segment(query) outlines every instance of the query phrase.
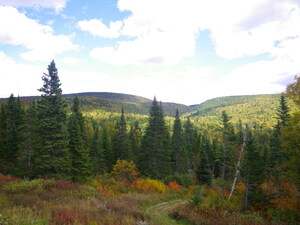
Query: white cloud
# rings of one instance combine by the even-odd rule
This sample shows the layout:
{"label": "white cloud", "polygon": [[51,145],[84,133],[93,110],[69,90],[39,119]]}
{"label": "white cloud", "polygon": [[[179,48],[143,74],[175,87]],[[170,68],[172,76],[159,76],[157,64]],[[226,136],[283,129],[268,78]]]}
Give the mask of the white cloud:
{"label": "white cloud", "polygon": [[65,57],[62,61],[66,64],[73,66],[79,63],[80,61],[80,59],[72,57]]}
{"label": "white cloud", "polygon": [[22,64],[18,64],[11,58],[7,56],[4,52],[0,51],[0,87],[1,93],[0,97],[8,97],[12,92],[16,96],[20,95],[21,96],[39,95],[39,92],[36,90],[42,86],[42,82],[41,77],[46,68],[42,68],[40,67]]}
{"label": "white cloud", "polygon": [[116,38],[120,36],[120,31],[122,27],[123,23],[121,21],[111,22],[110,23],[108,28],[106,25],[101,21],[103,20],[94,19],[90,19],[92,20],[84,20],[77,22],[78,26],[81,30],[90,32],[92,35],[107,38]]}
{"label": "white cloud", "polygon": [[46,25],[42,25],[35,21],[27,17],[16,9],[12,7],[4,7],[0,6],[0,43],[3,44],[16,45],[25,47],[28,51],[20,54],[22,58],[29,61],[48,61],[54,58],[56,54],[59,54],[71,50],[75,50],[79,47],[72,43],[71,36],[61,35],[54,35],[53,30],[50,26]]}
{"label": "white cloud", "polygon": [[[174,0],[118,0],[118,7],[120,11],[128,11],[132,14],[121,21],[115,22],[124,26],[119,25],[117,31],[112,29],[111,25],[108,27],[99,20],[86,21],[86,30],[96,35],[104,37],[117,37],[120,35],[131,37],[136,39],[119,42],[116,45],[109,48],[95,48],[90,55],[94,58],[116,65],[125,64],[146,64],[153,59],[159,59],[156,63],[174,64],[184,58],[194,56],[195,52],[197,35],[200,30],[209,30],[211,33],[211,38],[215,46],[217,55],[227,59],[233,59],[248,56],[253,56],[265,53],[271,53],[277,48],[274,45],[276,41],[283,41],[292,36],[300,36],[300,3],[294,0],[255,0],[251,1],[229,0],[223,1],[213,0],[209,1],[203,0],[188,0],[184,1]],[[108,54],[107,58],[103,57],[103,53]],[[96,27],[96,21],[99,23]]]}
{"label": "white cloud", "polygon": [[0,0],[0,5],[18,7],[23,7],[40,8],[51,8],[55,9],[56,12],[60,12],[63,8],[65,8],[67,0]]}
{"label": "white cloud", "polygon": [[[179,35],[176,33],[167,32],[163,32],[156,30],[154,31],[150,31],[148,35],[142,36],[132,41],[120,41],[115,48],[111,47],[97,48],[93,49],[90,54],[92,58],[116,65],[137,64],[135,65],[175,64],[179,62],[183,57],[192,57],[194,53],[194,49],[195,41],[192,36],[184,34]],[[187,43],[184,45],[180,45],[180,41]]]}

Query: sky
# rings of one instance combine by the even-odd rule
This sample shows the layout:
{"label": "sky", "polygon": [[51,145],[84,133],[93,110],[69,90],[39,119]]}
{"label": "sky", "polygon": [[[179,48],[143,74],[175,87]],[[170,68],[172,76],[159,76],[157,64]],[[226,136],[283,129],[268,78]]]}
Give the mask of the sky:
{"label": "sky", "polygon": [[284,91],[287,84],[291,83],[300,72],[300,0],[144,0],[0,0],[0,97],[8,97],[12,93],[16,96],[25,96],[40,95],[37,89],[42,87],[42,75],[47,72],[48,65],[54,58],[64,93],[93,92],[111,92],[131,94],[153,99],[155,95],[159,101],[187,104],[197,104],[212,98],[224,96],[280,93]]}

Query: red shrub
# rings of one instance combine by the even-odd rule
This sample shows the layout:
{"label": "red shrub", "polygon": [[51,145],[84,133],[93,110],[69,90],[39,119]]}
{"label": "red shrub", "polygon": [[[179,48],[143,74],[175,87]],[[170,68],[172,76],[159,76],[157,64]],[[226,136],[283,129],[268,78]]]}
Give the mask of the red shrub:
{"label": "red shrub", "polygon": [[20,181],[20,179],[15,177],[8,176],[0,174],[0,183],[4,183],[14,181]]}
{"label": "red shrub", "polygon": [[181,186],[179,184],[178,185],[176,181],[172,181],[168,183],[168,187],[171,189],[180,190],[181,188]]}

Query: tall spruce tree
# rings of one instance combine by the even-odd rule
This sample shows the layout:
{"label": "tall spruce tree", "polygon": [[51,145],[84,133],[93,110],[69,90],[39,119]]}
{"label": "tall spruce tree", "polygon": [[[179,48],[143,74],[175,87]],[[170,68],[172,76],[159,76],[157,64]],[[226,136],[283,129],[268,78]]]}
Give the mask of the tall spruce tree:
{"label": "tall spruce tree", "polygon": [[18,160],[20,172],[21,177],[22,176],[27,176],[31,177],[35,174],[33,174],[33,169],[34,155],[37,150],[38,142],[38,136],[37,127],[38,123],[37,118],[37,111],[36,102],[32,101],[27,110],[25,113],[23,126],[21,128],[21,132],[22,140],[19,146],[21,150],[18,155]]}
{"label": "tall spruce tree", "polygon": [[103,151],[102,151],[100,139],[99,134],[99,128],[97,124],[93,124],[94,132],[93,137],[90,143],[90,155],[92,170],[92,174],[96,175],[97,174],[104,173],[106,170],[106,166],[104,160]]}
{"label": "tall spruce tree", "polygon": [[245,209],[247,209],[251,206],[264,203],[263,202],[263,193],[261,188],[260,187],[263,181],[264,175],[264,163],[260,153],[258,149],[257,148],[257,144],[252,134],[251,130],[249,130],[247,136],[247,138],[245,148],[245,166],[244,170],[245,178],[246,189],[245,196]]}
{"label": "tall spruce tree", "polygon": [[203,147],[200,151],[200,162],[197,168],[196,173],[197,178],[200,183],[203,184],[211,185],[212,181],[212,174],[210,166],[208,157],[205,149]]}
{"label": "tall spruce tree", "polygon": [[53,60],[48,67],[48,74],[44,73],[42,77],[43,85],[39,90],[41,93],[41,99],[38,103],[38,122],[39,144],[35,157],[35,161],[36,175],[52,178],[69,179],[71,166],[70,155],[68,145],[67,119],[66,112],[66,105],[62,98],[62,91],[57,69]]}
{"label": "tall spruce tree", "polygon": [[191,122],[189,117],[184,125],[184,135],[183,133],[184,139],[184,145],[185,145],[188,157],[188,166],[190,170],[196,171],[198,154],[199,154],[199,149],[197,145],[198,138],[198,134],[195,128]]}
{"label": "tall spruce tree", "polygon": [[175,173],[183,174],[187,174],[188,172],[188,157],[184,143],[182,126],[181,125],[181,121],[179,117],[179,113],[177,108],[176,112],[175,119],[173,127],[172,144],[172,151],[173,155],[174,169],[173,169]]}
{"label": "tall spruce tree", "polygon": [[221,161],[221,168],[222,166],[221,175],[221,179],[222,185],[221,183],[222,193],[223,198],[225,194],[225,188],[226,176],[228,168],[230,168],[233,159],[232,157],[232,153],[234,146],[235,139],[235,135],[233,127],[230,121],[231,118],[227,115],[226,111],[223,111],[221,117],[222,135],[221,139],[222,143],[221,157],[220,155]]}
{"label": "tall spruce tree", "polygon": [[282,128],[286,126],[287,122],[290,117],[289,112],[289,108],[288,108],[285,96],[282,94],[280,98],[280,105],[277,110],[277,117],[278,121],[273,131],[270,142],[270,159],[271,173],[274,175],[279,175],[280,171],[280,167],[284,162],[286,158],[281,145],[281,139],[280,141],[281,132]]}
{"label": "tall spruce tree", "polygon": [[138,158],[140,157],[141,153],[140,154],[141,146],[141,130],[139,126],[139,122],[137,121],[131,126],[130,130],[129,137],[130,153],[129,160],[131,160],[137,164],[138,164]]}
{"label": "tall spruce tree", "polygon": [[105,164],[106,171],[109,172],[111,171],[113,166],[115,162],[113,152],[111,141],[111,137],[108,134],[108,129],[107,125],[104,125],[103,127],[102,140],[102,144],[103,156]]}
{"label": "tall spruce tree", "polygon": [[126,160],[128,159],[129,149],[129,144],[127,130],[127,126],[125,118],[124,111],[123,107],[122,107],[120,120],[118,122],[116,128],[116,134],[114,138],[114,149],[115,161],[119,160],[118,159],[122,160]]}
{"label": "tall spruce tree", "polygon": [[91,175],[91,166],[89,152],[87,144],[87,138],[85,128],[84,119],[80,110],[79,106],[80,104],[77,96],[73,101],[72,112],[69,118],[68,124],[69,142],[69,148],[71,155],[71,161],[72,169],[71,167],[72,176],[72,180],[79,182],[85,182],[87,178]]}
{"label": "tall spruce tree", "polygon": [[162,108],[154,97],[150,111],[149,119],[143,139],[142,144],[142,155],[140,163],[142,172],[147,176],[159,179],[164,177],[170,174],[171,170],[170,140],[169,133],[166,127]]}
{"label": "tall spruce tree", "polygon": [[18,160],[17,160],[20,149],[20,144],[22,141],[21,128],[24,122],[24,113],[19,97],[15,98],[12,93],[6,103],[2,108],[1,117],[1,137],[2,145],[1,154],[5,165],[2,172],[7,173],[14,175],[19,175],[17,165]]}

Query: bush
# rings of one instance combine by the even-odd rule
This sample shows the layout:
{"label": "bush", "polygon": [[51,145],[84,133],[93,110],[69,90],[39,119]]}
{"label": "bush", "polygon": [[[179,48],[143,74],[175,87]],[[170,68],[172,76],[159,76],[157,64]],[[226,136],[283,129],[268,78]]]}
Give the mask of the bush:
{"label": "bush", "polygon": [[131,188],[132,187],[140,191],[152,191],[162,193],[166,192],[167,188],[167,186],[162,182],[158,180],[148,179],[139,179],[135,181],[131,184]]}
{"label": "bush", "polygon": [[188,187],[189,186],[195,185],[196,184],[196,180],[189,176],[190,175],[184,174],[175,173],[175,174],[168,176],[164,179],[165,184],[166,183],[170,183],[168,182],[174,181],[178,184],[182,186]]}
{"label": "bush", "polygon": [[30,181],[26,180],[19,182],[13,181],[15,182],[10,182],[4,185],[3,188],[4,190],[12,193],[16,193],[27,192],[35,190],[41,190],[43,187],[44,180],[42,179],[38,179],[36,180],[32,180]]}
{"label": "bush", "polygon": [[16,181],[14,182],[19,181],[21,180],[18,178],[13,177],[5,175],[0,174],[0,185],[4,183],[11,182],[12,181]]}
{"label": "bush", "polygon": [[136,178],[139,173],[137,170],[135,163],[132,161],[129,162],[125,160],[117,160],[116,164],[114,165],[111,173],[118,178],[121,179],[128,181],[132,181],[136,179]]}

